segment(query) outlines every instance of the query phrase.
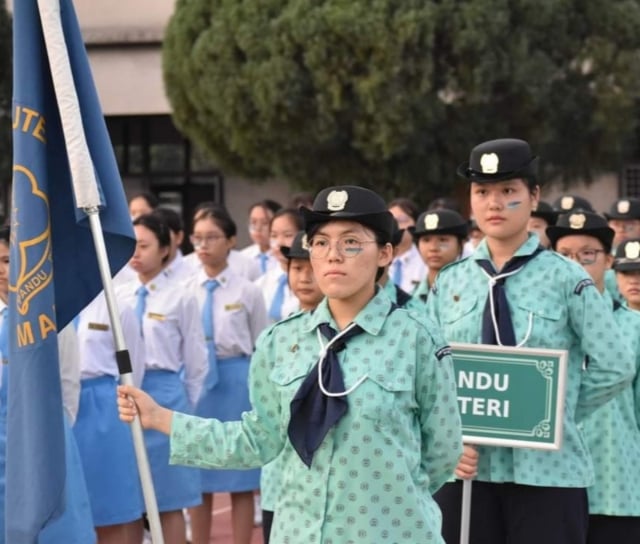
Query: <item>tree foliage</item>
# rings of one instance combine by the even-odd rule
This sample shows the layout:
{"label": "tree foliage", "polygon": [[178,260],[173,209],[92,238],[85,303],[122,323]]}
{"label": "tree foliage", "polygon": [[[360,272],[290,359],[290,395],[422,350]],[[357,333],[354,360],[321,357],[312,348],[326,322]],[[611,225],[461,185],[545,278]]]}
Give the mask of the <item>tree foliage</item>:
{"label": "tree foliage", "polygon": [[11,178],[12,166],[12,152],[11,113],[12,91],[12,27],[11,20],[6,8],[5,0],[0,0],[0,185],[6,187]]}
{"label": "tree foliage", "polygon": [[421,200],[450,190],[456,165],[467,157],[470,147],[486,139],[509,136],[527,138],[543,158],[545,176],[588,177],[599,170],[617,168],[620,161],[636,152],[637,106],[640,70],[640,1],[557,0],[259,0],[179,0],[165,38],[164,69],[167,92],[174,110],[174,120],[184,133],[209,152],[225,170],[254,178],[281,177],[309,189],[337,183],[355,183],[376,188],[388,196],[401,194]]}

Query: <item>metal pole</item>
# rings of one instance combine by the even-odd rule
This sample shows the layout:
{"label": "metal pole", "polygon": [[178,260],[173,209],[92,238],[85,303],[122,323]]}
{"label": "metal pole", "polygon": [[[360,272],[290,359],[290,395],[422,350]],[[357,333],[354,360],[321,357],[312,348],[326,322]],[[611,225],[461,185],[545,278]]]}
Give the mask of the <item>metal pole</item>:
{"label": "metal pole", "polygon": [[463,482],[462,498],[461,521],[460,544],[469,544],[470,522],[471,504],[472,484],[472,480],[468,479],[464,479]]}
{"label": "metal pole", "polygon": [[[133,381],[130,364],[125,364],[129,360],[115,295],[99,214],[99,208],[83,208],[88,217],[95,246],[114,338],[116,349],[121,383],[127,385],[133,385]],[[131,424],[131,429],[138,468],[151,535],[154,544],[164,544],[163,535],[151,473],[144,442],[143,430],[139,419],[137,416]]]}

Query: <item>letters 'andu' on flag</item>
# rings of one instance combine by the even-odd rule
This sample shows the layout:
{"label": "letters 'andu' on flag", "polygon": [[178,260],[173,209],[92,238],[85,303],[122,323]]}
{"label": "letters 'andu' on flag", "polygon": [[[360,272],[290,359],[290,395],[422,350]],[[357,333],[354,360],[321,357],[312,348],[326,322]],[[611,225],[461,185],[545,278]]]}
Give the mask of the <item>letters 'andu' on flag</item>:
{"label": "letters 'andu' on flag", "polygon": [[[64,510],[65,460],[63,418],[56,335],[102,288],[92,235],[83,212],[76,208],[70,174],[70,168],[36,0],[14,1],[13,35],[14,47],[13,143],[14,161],[11,221],[9,375],[7,437],[6,500],[7,542],[14,544],[35,544],[40,530]],[[74,9],[71,0],[60,0],[61,19],[86,139],[98,182],[101,199],[100,216],[112,274],[116,273],[128,260],[133,252],[135,241],[122,185],[94,85]]]}

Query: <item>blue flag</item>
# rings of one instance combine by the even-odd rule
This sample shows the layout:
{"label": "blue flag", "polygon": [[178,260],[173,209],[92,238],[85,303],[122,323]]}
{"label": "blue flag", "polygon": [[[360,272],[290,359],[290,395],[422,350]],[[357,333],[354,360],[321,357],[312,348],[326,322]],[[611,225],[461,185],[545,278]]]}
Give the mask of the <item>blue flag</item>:
{"label": "blue flag", "polygon": [[[40,530],[64,510],[65,452],[63,417],[56,334],[95,297],[102,287],[93,239],[84,213],[76,208],[68,158],[36,0],[14,1],[13,37],[14,41],[13,133],[14,161],[11,221],[9,323],[9,369],[6,484],[6,536],[10,544],[36,544]],[[85,134],[101,196],[100,216],[112,274],[116,273],[129,259],[134,250],[135,240],[119,173],[93,81],[75,13],[71,0],[60,0],[61,20]]]}

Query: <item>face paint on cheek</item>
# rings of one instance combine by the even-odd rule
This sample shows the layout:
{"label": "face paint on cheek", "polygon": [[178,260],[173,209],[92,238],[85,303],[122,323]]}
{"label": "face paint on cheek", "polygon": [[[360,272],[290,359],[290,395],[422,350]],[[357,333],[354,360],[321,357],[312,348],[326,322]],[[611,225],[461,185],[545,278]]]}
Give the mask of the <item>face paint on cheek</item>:
{"label": "face paint on cheek", "polygon": [[448,250],[451,246],[450,242],[439,242],[437,245],[438,249],[442,251]]}
{"label": "face paint on cheek", "polygon": [[522,203],[522,201],[514,201],[507,203],[506,206],[507,209],[515,209],[519,207]]}

